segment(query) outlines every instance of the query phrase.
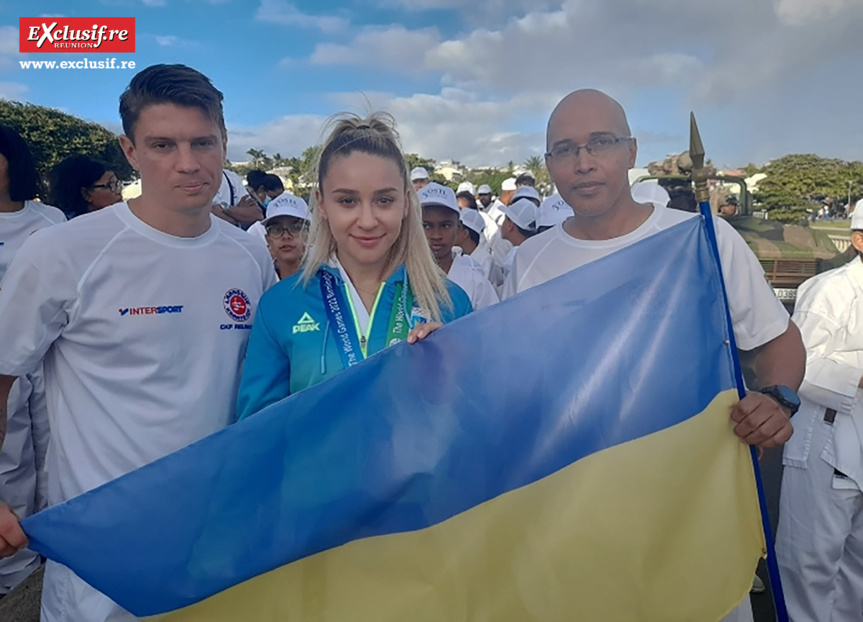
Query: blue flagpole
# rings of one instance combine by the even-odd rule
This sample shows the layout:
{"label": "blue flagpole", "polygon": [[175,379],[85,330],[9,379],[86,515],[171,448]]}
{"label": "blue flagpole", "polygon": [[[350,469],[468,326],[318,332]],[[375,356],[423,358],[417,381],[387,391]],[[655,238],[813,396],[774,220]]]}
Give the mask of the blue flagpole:
{"label": "blue flagpole", "polygon": [[[704,166],[705,153],[693,112],[691,113],[690,142],[690,154],[693,164],[693,179],[700,212],[705,225],[709,243],[718,269],[729,337],[733,368],[739,399],[746,397],[746,391],[734,335],[724,279],[721,268],[720,258],[707,187],[707,172]],[[766,545],[768,574],[777,621],[782,622],[789,621],[775,550],[759,462],[757,448],[750,445],[750,453],[757,489],[764,536]]]}

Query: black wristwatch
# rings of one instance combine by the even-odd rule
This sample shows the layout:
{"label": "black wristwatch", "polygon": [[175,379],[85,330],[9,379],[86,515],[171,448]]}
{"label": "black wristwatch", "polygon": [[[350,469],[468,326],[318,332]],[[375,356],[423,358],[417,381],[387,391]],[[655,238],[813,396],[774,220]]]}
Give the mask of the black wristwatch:
{"label": "black wristwatch", "polygon": [[797,393],[788,387],[783,385],[773,385],[761,389],[760,392],[771,397],[775,400],[782,406],[790,410],[790,416],[793,416],[799,409],[801,403]]}

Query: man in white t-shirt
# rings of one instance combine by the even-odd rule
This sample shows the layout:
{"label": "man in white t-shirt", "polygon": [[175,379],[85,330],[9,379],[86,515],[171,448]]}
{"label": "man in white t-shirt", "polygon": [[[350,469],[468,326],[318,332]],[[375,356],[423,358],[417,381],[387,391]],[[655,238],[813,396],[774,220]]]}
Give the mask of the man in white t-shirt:
{"label": "man in white t-shirt", "polygon": [[221,181],[218,191],[213,200],[212,213],[218,217],[236,226],[247,227],[262,220],[264,216],[263,212],[256,199],[250,195],[245,187],[241,178],[231,170],[222,169]]}
{"label": "man in white t-shirt", "polygon": [[[258,299],[277,280],[266,249],[245,232],[211,216],[210,209],[219,185],[226,145],[220,93],[201,73],[181,65],[155,65],[135,76],[119,101],[125,134],[119,138],[125,156],[142,177],[142,196],[33,234],[22,246],[7,272],[0,295],[0,398],[5,397],[15,378],[34,370],[43,359],[52,439],[48,457],[48,498],[52,506],[83,493],[224,428],[233,421],[240,368]],[[60,564],[49,562],[45,573],[41,613],[43,622],[134,620],[132,616]],[[0,505],[0,555],[7,555],[26,545],[26,539],[9,507]],[[6,415],[0,411],[0,438],[5,429]]]}
{"label": "man in white t-shirt", "polygon": [[[591,89],[571,93],[558,104],[548,123],[546,160],[551,177],[564,201],[572,207],[573,215],[562,224],[525,242],[516,255],[512,270],[504,286],[503,297],[511,296],[621,249],[695,215],[632,201],[627,171],[634,166],[637,150],[622,107],[607,95]],[[796,407],[793,401],[803,377],[805,353],[799,332],[766,282],[761,266],[740,236],[723,220],[715,219],[721,261],[735,336],[739,348],[756,352],[755,368],[759,383],[767,393],[749,393],[731,412],[735,433],[743,442],[765,448],[779,446],[790,438],[792,431],[790,417]],[[747,599],[726,620],[752,620],[752,613]]]}
{"label": "man in white t-shirt", "polygon": [[423,218],[423,225],[431,251],[441,269],[447,274],[447,278],[463,289],[470,299],[475,311],[500,301],[497,294],[477,263],[469,257],[453,250],[462,227],[460,219],[460,210],[454,192],[448,187],[432,182],[420,189],[418,195],[422,206]]}
{"label": "man in white t-shirt", "polygon": [[[18,516],[24,518],[43,508],[46,502],[44,492],[44,463],[50,434],[41,369],[16,379],[6,402],[8,423],[6,439],[0,451],[0,501],[9,505]],[[27,238],[34,232],[67,220],[62,211],[34,200],[38,190],[38,176],[30,149],[18,133],[6,126],[0,126],[0,284],[14,256]],[[0,595],[6,594],[38,568],[41,562],[40,558],[34,551],[22,550],[12,557],[0,560]]]}

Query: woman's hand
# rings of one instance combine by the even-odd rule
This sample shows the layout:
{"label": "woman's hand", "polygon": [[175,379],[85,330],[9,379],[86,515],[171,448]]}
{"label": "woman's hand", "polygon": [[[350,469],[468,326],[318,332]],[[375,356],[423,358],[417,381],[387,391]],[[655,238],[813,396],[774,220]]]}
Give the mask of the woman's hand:
{"label": "woman's hand", "polygon": [[411,330],[407,338],[407,342],[411,344],[423,339],[444,325],[440,322],[430,322],[426,323],[420,324]]}

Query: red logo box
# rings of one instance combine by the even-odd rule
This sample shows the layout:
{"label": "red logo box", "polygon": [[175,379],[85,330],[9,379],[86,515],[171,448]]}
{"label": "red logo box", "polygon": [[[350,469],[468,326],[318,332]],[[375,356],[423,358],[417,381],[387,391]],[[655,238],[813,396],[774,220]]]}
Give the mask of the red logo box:
{"label": "red logo box", "polygon": [[135,53],[135,17],[114,18],[96,17],[77,18],[59,17],[36,18],[32,17],[20,17],[19,22],[19,51],[23,53],[78,53],[95,51],[101,53]]}

